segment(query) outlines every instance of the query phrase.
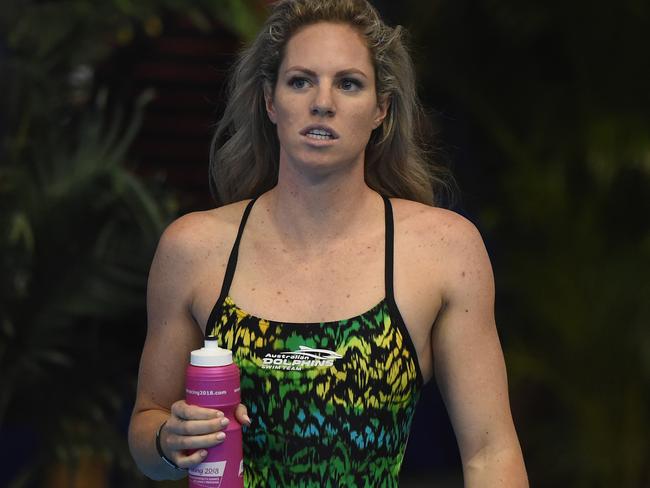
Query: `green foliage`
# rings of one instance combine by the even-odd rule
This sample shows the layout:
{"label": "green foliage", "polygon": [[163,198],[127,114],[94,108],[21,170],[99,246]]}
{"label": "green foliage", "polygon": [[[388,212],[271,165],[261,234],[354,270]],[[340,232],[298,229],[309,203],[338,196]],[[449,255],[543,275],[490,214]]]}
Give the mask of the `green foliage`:
{"label": "green foliage", "polygon": [[645,1],[548,4],[540,1],[527,2],[479,1],[439,1],[430,6],[412,1],[408,23],[419,46],[427,45],[426,59],[418,63],[425,85],[470,118],[470,135],[475,142],[476,184],[468,173],[459,184],[481,196],[475,212],[493,250],[497,291],[497,321],[503,338],[517,424],[533,486],[644,487],[650,480],[650,367],[650,145],[650,70],[643,46],[647,46],[650,18]]}
{"label": "green foliage", "polygon": [[[123,438],[118,449],[107,451],[107,440],[117,436],[111,429],[115,414],[125,407],[124,401],[131,397],[144,324],[143,300],[148,266],[159,235],[174,212],[173,201],[144,184],[123,165],[128,147],[140,124],[142,107],[150,95],[141,97],[127,126],[117,112],[108,123],[104,97],[101,93],[94,106],[80,113],[74,123],[58,126],[53,123],[49,132],[30,139],[18,158],[2,168],[4,186],[0,195],[3,209],[1,226],[8,231],[0,241],[2,302],[0,340],[0,426],[5,421],[26,425],[43,436],[43,453],[55,453],[64,459],[80,447],[69,434],[71,424],[77,430],[89,432],[84,441],[93,440],[91,446],[118,459],[129,455]],[[52,457],[35,455],[35,463],[52,463]]]}
{"label": "green foliage", "polygon": [[137,177],[127,152],[140,127],[144,108],[153,95],[146,91],[133,103],[107,102],[111,98],[93,80],[94,67],[117,47],[128,43],[136,35],[158,36],[164,28],[163,17],[174,12],[190,17],[200,28],[211,29],[219,22],[245,37],[255,29],[263,12],[248,2],[206,0],[195,2],[168,0],[91,2],[80,0],[37,2],[9,1],[0,9],[1,57],[0,97],[3,126],[0,169],[0,251],[0,430],[10,425],[35,439],[36,448],[29,452],[30,461],[13,482],[13,486],[43,485],[48,466],[58,462],[73,466],[89,453],[105,460],[108,466],[130,473],[130,486],[141,486],[145,481],[135,468],[126,444],[123,415],[130,409],[146,321],[144,302],[147,272],[160,232],[177,213],[175,198],[158,183]]}
{"label": "green foliage", "polygon": [[162,18],[168,13],[179,13],[187,17],[199,28],[207,32],[219,25],[229,29],[243,39],[249,39],[255,34],[265,16],[265,8],[259,0],[197,0],[190,2],[186,0],[115,0],[100,2],[85,0],[72,0],[40,2],[15,0],[7,0],[0,13],[0,29],[7,34],[8,45],[19,52],[27,53],[48,67],[59,65],[75,66],[82,63],[93,64],[102,59],[116,46],[128,43],[139,30],[150,36],[158,36],[164,28]]}

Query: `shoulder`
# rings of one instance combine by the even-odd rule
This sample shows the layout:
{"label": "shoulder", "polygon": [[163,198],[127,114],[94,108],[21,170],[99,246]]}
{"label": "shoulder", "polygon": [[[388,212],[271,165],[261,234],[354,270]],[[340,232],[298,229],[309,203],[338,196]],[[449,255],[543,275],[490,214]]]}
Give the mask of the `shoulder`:
{"label": "shoulder", "polygon": [[215,260],[220,261],[226,260],[236,236],[239,224],[246,202],[244,201],[210,210],[193,212],[184,215],[171,222],[161,235],[151,268],[150,275],[150,281],[155,280],[162,282],[168,281],[175,286],[186,286],[190,283],[195,281],[198,274]]}
{"label": "shoulder", "polygon": [[470,245],[478,240],[482,242],[481,234],[475,224],[465,217],[451,210],[438,207],[434,207],[417,202],[403,199],[391,199],[394,211],[395,224],[401,226],[403,231],[410,233],[417,232],[417,238],[424,242],[434,240],[439,243],[444,243],[444,247],[455,247],[462,244]]}
{"label": "shoulder", "polygon": [[188,213],[174,220],[164,231],[161,236],[157,252],[166,254],[171,257],[182,258],[190,258],[199,253],[217,249],[225,244],[232,244],[238,228],[245,205],[248,201],[242,201],[214,209]]}
{"label": "shoulder", "polygon": [[451,210],[429,206],[413,201],[398,199],[390,199],[393,205],[396,224],[396,237],[399,232],[407,246],[402,246],[402,252],[412,252],[425,269],[429,267],[441,271],[435,276],[442,281],[441,285],[447,298],[457,293],[461,293],[471,284],[488,291],[493,287],[493,279],[491,263],[481,233],[475,224],[467,218]]}

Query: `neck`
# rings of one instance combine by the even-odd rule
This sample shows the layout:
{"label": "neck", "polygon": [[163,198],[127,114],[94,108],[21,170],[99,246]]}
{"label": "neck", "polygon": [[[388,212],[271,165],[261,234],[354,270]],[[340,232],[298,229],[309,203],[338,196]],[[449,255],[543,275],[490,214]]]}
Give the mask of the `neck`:
{"label": "neck", "polygon": [[362,223],[368,221],[377,211],[379,195],[367,186],[363,177],[363,165],[344,173],[320,178],[305,178],[289,170],[283,171],[281,166],[277,186],[267,193],[264,198],[267,211],[282,240],[289,243],[290,247],[299,247],[303,249],[313,249],[338,243],[346,239],[356,229],[363,227]]}

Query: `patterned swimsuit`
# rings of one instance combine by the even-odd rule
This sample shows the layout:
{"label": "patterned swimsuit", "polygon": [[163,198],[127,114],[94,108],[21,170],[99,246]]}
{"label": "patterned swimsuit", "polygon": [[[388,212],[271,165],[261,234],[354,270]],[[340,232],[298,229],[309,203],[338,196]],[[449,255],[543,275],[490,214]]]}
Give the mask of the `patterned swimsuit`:
{"label": "patterned swimsuit", "polygon": [[239,245],[245,224],[255,200],[250,201],[245,210],[228,263],[221,292],[207,323],[206,337],[216,337],[221,346],[232,350],[234,359],[241,371],[242,404],[247,405],[253,425],[243,428],[244,452],[244,476],[246,488],[269,487],[396,487],[412,420],[422,385],[422,377],[413,343],[395,302],[393,291],[393,216],[390,202],[385,196],[385,298],[372,308],[358,316],[344,320],[316,323],[294,323],[266,320],[251,315],[238,308],[228,294],[236,267]]}

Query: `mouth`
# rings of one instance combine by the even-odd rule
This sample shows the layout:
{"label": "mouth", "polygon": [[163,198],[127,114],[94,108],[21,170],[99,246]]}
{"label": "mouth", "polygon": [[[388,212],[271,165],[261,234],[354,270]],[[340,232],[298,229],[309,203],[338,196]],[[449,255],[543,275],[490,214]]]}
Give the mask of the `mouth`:
{"label": "mouth", "polygon": [[338,139],[339,135],[331,128],[325,125],[315,125],[317,124],[306,127],[300,131],[300,134],[306,137],[315,141],[325,141]]}

